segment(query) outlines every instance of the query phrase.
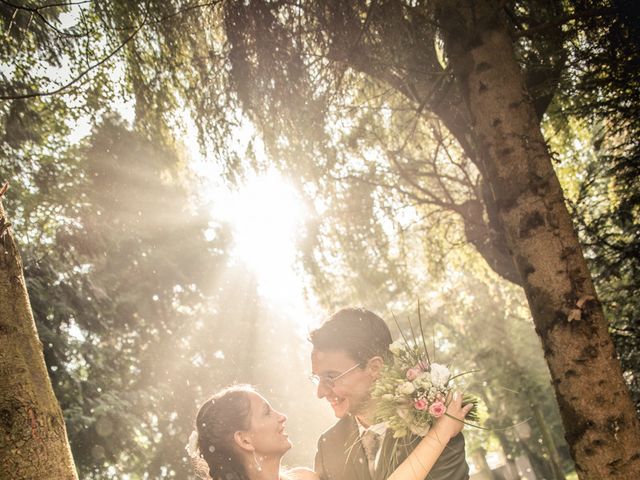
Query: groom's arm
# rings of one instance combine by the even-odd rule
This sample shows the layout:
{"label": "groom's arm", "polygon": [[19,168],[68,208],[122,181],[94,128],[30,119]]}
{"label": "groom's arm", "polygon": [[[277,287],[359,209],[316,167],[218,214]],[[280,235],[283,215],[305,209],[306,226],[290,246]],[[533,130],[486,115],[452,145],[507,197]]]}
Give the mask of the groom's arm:
{"label": "groom's arm", "polygon": [[324,463],[324,455],[322,447],[323,437],[321,436],[318,442],[318,446],[315,458],[314,465],[314,469],[320,480],[328,480],[328,478]]}
{"label": "groom's arm", "polygon": [[469,468],[465,456],[465,441],[461,432],[449,441],[443,452],[427,477],[427,480],[469,480]]}

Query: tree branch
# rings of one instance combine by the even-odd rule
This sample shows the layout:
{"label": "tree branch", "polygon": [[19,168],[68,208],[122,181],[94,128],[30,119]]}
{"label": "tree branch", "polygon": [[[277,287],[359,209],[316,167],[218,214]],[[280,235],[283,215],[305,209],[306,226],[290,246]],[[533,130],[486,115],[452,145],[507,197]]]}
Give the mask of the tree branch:
{"label": "tree branch", "polygon": [[[163,22],[171,18],[195,9],[218,5],[222,0],[215,0],[209,2],[190,5],[182,9],[164,16],[154,21],[147,21],[148,15],[146,13],[142,22],[137,27],[133,27],[133,32],[113,50],[107,55],[94,64],[88,67],[67,83],[54,90],[46,92],[36,92],[20,94],[0,95],[0,100],[11,100],[50,96],[60,93],[73,85],[84,77],[89,73],[105,63],[112,58],[139,33],[144,26],[155,25]],[[39,12],[40,9],[56,6],[79,5],[85,3],[90,3],[90,0],[85,1],[55,4],[37,7],[24,7],[12,4],[4,0],[0,0],[0,2],[17,9],[25,10],[37,15],[51,27],[58,31],[54,26],[49,24]],[[76,35],[76,37],[81,37],[85,35]],[[128,30],[128,28],[120,30]]]}
{"label": "tree branch", "polygon": [[36,92],[13,95],[1,95],[0,100],[11,100],[50,96],[60,93],[73,85],[89,73],[105,63],[112,58],[128,43],[135,37],[146,23],[146,17],[137,28],[111,52],[96,63],[90,66],[84,70],[78,75],[66,84],[54,90],[46,92]]}
{"label": "tree branch", "polygon": [[[73,38],[79,38],[87,36],[88,32],[80,33],[72,33],[64,32],[60,30],[48,20],[39,11],[45,8],[53,7],[55,5],[49,5],[36,7],[32,7],[14,4],[5,0],[0,0],[0,2],[10,7],[15,9],[16,11],[20,10],[28,12],[40,19],[43,24],[55,31],[58,35]],[[59,4],[59,6],[63,6],[63,4]],[[87,1],[82,3],[88,3]]]}
{"label": "tree branch", "polygon": [[563,25],[573,20],[588,19],[598,17],[606,17],[615,16],[616,13],[614,8],[602,8],[600,9],[596,9],[588,10],[560,17],[552,21],[530,27],[523,31],[517,33],[516,36],[525,38],[534,36],[539,33],[549,29]]}

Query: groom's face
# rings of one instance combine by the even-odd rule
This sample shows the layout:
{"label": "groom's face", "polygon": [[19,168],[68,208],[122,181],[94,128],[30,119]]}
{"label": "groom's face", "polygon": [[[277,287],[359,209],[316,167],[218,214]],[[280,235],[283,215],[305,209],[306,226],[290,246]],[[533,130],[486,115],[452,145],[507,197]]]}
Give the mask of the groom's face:
{"label": "groom's face", "polygon": [[350,371],[333,382],[330,380],[354,367],[358,362],[344,351],[322,351],[314,349],[311,356],[312,370],[321,380],[317,388],[317,395],[320,399],[324,398],[329,402],[337,418],[341,418],[349,413],[356,415],[363,413],[370,398],[370,388],[375,379],[368,368],[357,367]]}

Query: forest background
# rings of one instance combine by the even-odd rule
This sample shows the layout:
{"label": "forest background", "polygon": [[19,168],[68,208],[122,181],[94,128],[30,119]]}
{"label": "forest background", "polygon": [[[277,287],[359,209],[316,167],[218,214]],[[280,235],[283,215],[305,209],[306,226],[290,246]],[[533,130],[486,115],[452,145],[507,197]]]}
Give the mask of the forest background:
{"label": "forest background", "polygon": [[[237,380],[254,384],[289,416],[289,431],[296,444],[286,462],[310,466],[318,434],[332,422],[308,381],[307,330],[341,305],[363,305],[406,328],[421,301],[423,319],[442,359],[477,373],[467,378],[467,387],[485,401],[485,430],[467,429],[468,453],[481,449],[510,460],[526,452],[539,478],[561,478],[574,470],[550,376],[517,270],[508,256],[488,198],[486,180],[462,134],[442,114],[443,104],[456,104],[455,77],[442,34],[433,35],[433,13],[428,2],[130,2],[0,2],[4,38],[0,50],[0,179],[11,184],[3,202],[20,248],[30,299],[50,378],[63,412],[79,478],[193,478],[184,449],[198,404],[218,388]],[[595,285],[636,411],[640,408],[638,296],[639,130],[638,7],[631,1],[536,1],[492,2],[506,22]],[[513,426],[524,422],[531,428],[526,435]]]}

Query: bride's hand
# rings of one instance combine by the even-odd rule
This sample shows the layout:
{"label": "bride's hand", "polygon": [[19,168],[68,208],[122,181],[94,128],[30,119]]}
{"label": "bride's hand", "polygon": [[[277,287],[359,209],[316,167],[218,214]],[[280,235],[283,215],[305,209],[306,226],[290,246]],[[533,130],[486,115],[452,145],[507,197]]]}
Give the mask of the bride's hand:
{"label": "bride's hand", "polygon": [[446,442],[458,434],[462,430],[464,425],[463,421],[466,416],[473,407],[472,403],[462,406],[462,401],[463,395],[459,392],[454,392],[450,401],[447,407],[446,413],[437,420],[434,427],[439,436],[443,436]]}

